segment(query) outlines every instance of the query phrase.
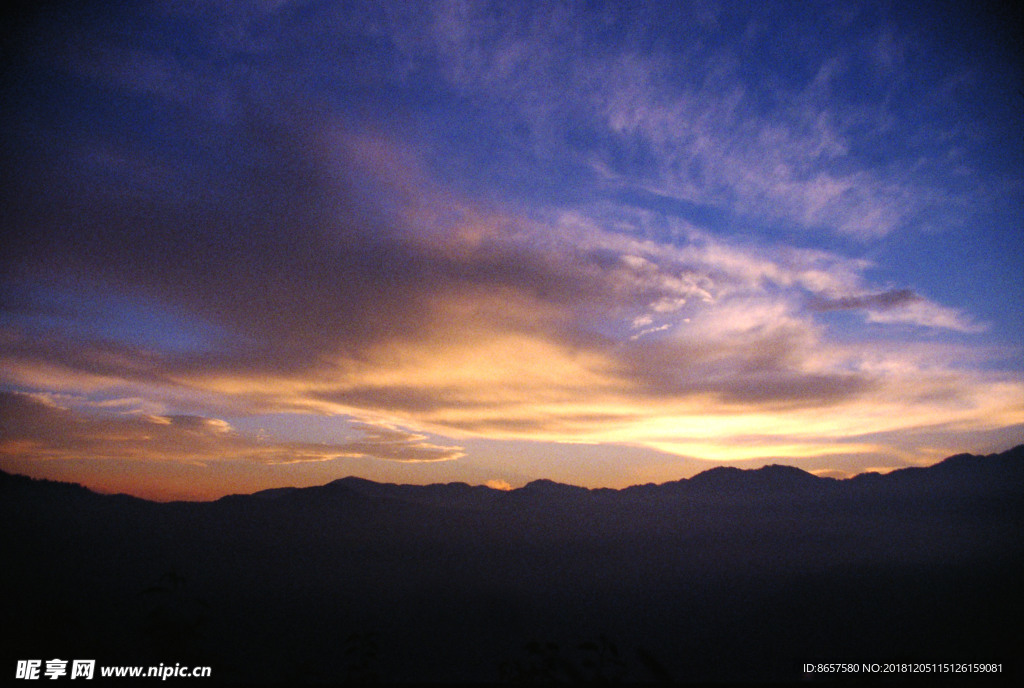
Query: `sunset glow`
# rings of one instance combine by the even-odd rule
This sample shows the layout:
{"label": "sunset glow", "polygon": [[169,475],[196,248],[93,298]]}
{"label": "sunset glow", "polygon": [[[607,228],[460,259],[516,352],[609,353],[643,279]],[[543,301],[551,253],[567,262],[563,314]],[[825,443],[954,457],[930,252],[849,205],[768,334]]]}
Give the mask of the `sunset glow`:
{"label": "sunset glow", "polygon": [[746,466],[781,463],[837,475],[931,463],[959,451],[992,452],[1024,442],[1024,251],[1024,106],[1019,35],[982,10],[883,10],[877,3],[608,4],[141,2],[124,8],[44,10],[14,26],[3,88],[6,247],[0,255],[0,469],[160,499],[203,499],[278,486],[319,484],[347,475],[413,484],[462,480],[507,489],[541,477],[592,487],[675,480],[726,461]]}

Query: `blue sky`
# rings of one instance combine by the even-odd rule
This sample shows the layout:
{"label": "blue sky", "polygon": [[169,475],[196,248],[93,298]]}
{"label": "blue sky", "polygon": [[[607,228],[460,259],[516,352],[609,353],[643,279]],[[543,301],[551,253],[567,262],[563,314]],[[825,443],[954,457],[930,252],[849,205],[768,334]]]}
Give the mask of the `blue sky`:
{"label": "blue sky", "polygon": [[355,475],[404,482],[461,481],[515,485],[541,477],[597,487],[676,479],[721,462],[794,464],[829,476],[929,463],[957,451],[994,452],[1024,438],[1023,338],[1024,102],[1018,11],[992,4],[774,3],[198,2],[41,5],[7,29],[3,97],[6,234],[16,238],[3,253],[0,370],[4,410],[0,467],[160,498],[192,498]]}

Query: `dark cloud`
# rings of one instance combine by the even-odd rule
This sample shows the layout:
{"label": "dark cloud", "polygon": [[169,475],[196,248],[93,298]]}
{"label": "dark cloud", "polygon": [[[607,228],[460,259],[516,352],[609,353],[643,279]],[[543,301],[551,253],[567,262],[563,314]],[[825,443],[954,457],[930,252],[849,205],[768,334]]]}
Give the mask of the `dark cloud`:
{"label": "dark cloud", "polygon": [[[115,133],[116,145],[135,148],[170,175],[158,189],[136,189],[128,179],[92,174],[76,157],[77,140],[56,141],[23,163],[5,198],[10,235],[20,238],[0,257],[8,294],[27,284],[51,283],[55,289],[79,293],[106,292],[148,301],[154,310],[170,309],[220,329],[216,353],[180,363],[198,370],[219,367],[294,371],[313,368],[326,357],[359,355],[381,343],[416,339],[448,319],[447,300],[476,294],[483,303],[501,293],[561,307],[580,302],[609,303],[607,280],[590,268],[500,237],[495,231],[471,245],[453,249],[443,231],[433,241],[416,235],[426,229],[414,218],[431,186],[419,179],[411,189],[393,149],[375,150],[376,141],[353,137],[322,114],[280,104],[273,110],[254,104],[228,122],[216,123],[196,143],[203,161],[186,166],[168,148],[180,143],[176,135],[154,147],[128,130]],[[457,198],[426,199],[436,207],[447,205],[457,217],[461,203]],[[28,301],[4,299],[4,309],[25,314]],[[38,313],[53,305],[38,302]]]}
{"label": "dark cloud", "polygon": [[395,237],[381,219],[364,213],[342,179],[328,177],[294,138],[296,132],[286,126],[247,122],[229,132],[230,144],[249,153],[206,183],[202,194],[180,200],[172,188],[162,199],[110,198],[89,179],[79,178],[80,195],[50,197],[47,183],[25,191],[13,206],[14,216],[33,220],[13,229],[34,237],[31,244],[5,255],[9,273],[69,273],[86,284],[145,296],[225,327],[247,348],[301,357],[309,351],[328,348],[324,336],[336,341],[389,337],[415,327],[423,310],[416,297],[430,280],[421,261]]}
{"label": "dark cloud", "polygon": [[887,310],[925,301],[925,299],[910,289],[895,289],[889,291],[836,298],[832,299],[820,298],[813,300],[810,304],[811,310],[818,312],[826,312],[844,310]]}
{"label": "dark cloud", "polygon": [[[52,166],[50,158],[35,160],[10,197],[10,225],[24,240],[1,257],[10,292],[47,280],[57,292],[115,294],[139,300],[156,312],[174,311],[216,333],[200,352],[176,352],[103,338],[103,333],[32,329],[24,317],[7,353],[12,360],[59,360],[62,366],[82,373],[152,382],[226,374],[304,374],[347,360],[365,360],[380,348],[427,339],[461,338],[474,329],[527,331],[576,346],[586,341],[595,322],[655,301],[667,291],[651,278],[658,266],[636,275],[601,252],[578,250],[562,241],[535,247],[514,234],[527,225],[524,220],[488,215],[437,189],[413,169],[399,146],[373,136],[353,135],[332,119],[282,106],[274,112],[254,105],[210,135],[203,164],[175,168],[175,179],[161,190],[144,192],[90,176],[76,166]],[[396,410],[423,404],[396,391],[386,396]],[[9,313],[31,311],[31,296],[4,303]],[[466,240],[457,232],[482,224],[478,237]],[[53,300],[34,304],[38,316],[53,308]],[[442,207],[451,218],[435,220]]]}

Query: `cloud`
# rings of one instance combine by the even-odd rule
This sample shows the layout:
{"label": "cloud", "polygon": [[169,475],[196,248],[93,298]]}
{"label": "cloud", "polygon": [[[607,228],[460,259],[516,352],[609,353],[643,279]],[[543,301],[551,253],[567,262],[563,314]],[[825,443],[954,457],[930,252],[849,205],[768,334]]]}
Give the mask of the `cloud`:
{"label": "cloud", "polygon": [[[588,11],[526,4],[498,13],[485,4],[368,5],[290,14],[285,7],[185,8],[177,19],[195,51],[154,35],[153,45],[131,45],[108,25],[48,59],[90,104],[75,116],[30,118],[4,146],[5,163],[18,171],[3,190],[8,233],[17,238],[1,255],[0,381],[14,389],[136,397],[171,411],[139,416],[64,417],[82,447],[95,447],[107,428],[150,456],[246,456],[261,462],[355,454],[405,461],[453,458],[458,448],[432,445],[423,433],[641,445],[693,456],[827,452],[828,441],[899,429],[1020,422],[1019,381],[976,360],[969,368],[946,348],[923,357],[897,324],[970,334],[983,330],[969,315],[901,286],[874,284],[871,264],[844,237],[891,242],[908,226],[959,201],[942,180],[948,158],[904,142],[885,98],[860,103],[843,84],[859,72],[850,39],[873,46],[864,88],[879,89],[906,52],[898,27],[869,25],[852,39],[831,14],[813,36],[798,15],[776,23],[759,14],[672,15],[680,35],[652,41],[662,9]],[[207,420],[268,412],[326,414],[366,422],[366,437],[333,445],[263,444]],[[748,58],[779,44],[794,48],[792,70],[777,74]],[[875,327],[854,345],[828,315],[855,311]],[[896,149],[879,164],[872,142],[881,137]],[[736,436],[759,437],[760,447],[723,444]],[[704,36],[732,22],[744,29],[729,36]],[[10,101],[21,115],[32,112],[25,94]],[[721,211],[710,222],[679,209]],[[834,52],[812,49],[838,35]]]}
{"label": "cloud", "polygon": [[[518,162],[543,168],[553,153],[584,161],[604,184],[646,191],[763,220],[781,221],[813,232],[823,229],[869,242],[907,228],[937,208],[950,209],[961,202],[959,194],[937,174],[923,174],[920,151],[902,152],[883,167],[863,152],[881,138],[889,139],[902,117],[884,107],[868,110],[855,94],[867,88],[902,92],[911,88],[905,80],[894,86],[892,67],[908,38],[865,7],[852,10],[862,16],[863,28],[841,16],[816,13],[813,21],[799,9],[774,8],[766,12],[739,13],[729,19],[745,28],[734,37],[700,28],[708,22],[699,7],[662,7],[631,15],[608,5],[596,11],[563,6],[516,6],[499,13],[485,3],[438,3],[429,17],[389,24],[390,37],[411,62],[435,64],[450,86],[478,101],[503,103],[503,124],[527,130],[534,158]],[[781,44],[800,46],[785,56],[793,68],[790,75],[766,74],[757,63],[776,56]],[[651,27],[671,22],[676,42],[653,37]],[[943,140],[943,132],[935,130],[933,143]],[[809,23],[821,36],[808,36]],[[939,167],[936,155],[928,165]]]}
{"label": "cloud", "polygon": [[930,302],[910,289],[895,289],[882,292],[862,294],[830,298],[819,297],[811,301],[810,306],[811,310],[821,312],[852,310],[866,310],[868,322],[885,323],[904,323],[939,329],[945,329],[968,333],[985,332],[986,326],[976,323],[958,311]]}
{"label": "cloud", "polygon": [[868,321],[886,324],[895,323],[905,323],[937,329],[945,329],[965,333],[979,333],[988,330],[988,325],[974,321],[969,317],[957,310],[945,307],[923,299],[919,299],[906,303],[900,307],[886,308],[868,311]]}
{"label": "cloud", "polygon": [[[921,414],[895,412],[896,424],[946,423],[980,414],[962,409],[969,397],[1001,417],[995,398],[980,391],[985,378],[873,347],[864,352],[837,343],[820,314],[858,308],[879,325],[904,322],[968,331],[964,318],[907,290],[872,290],[865,276],[871,263],[820,250],[752,242],[729,242],[681,221],[670,225],[673,241],[647,239],[649,214],[597,206],[576,211],[520,214],[485,207],[432,181],[407,146],[377,134],[255,115],[229,132],[245,155],[234,163],[245,180],[211,180],[210,199],[172,196],[159,206],[107,201],[97,192],[89,205],[53,202],[36,229],[46,240],[6,256],[12,274],[62,274],[79,295],[130,287],[143,310],[181,312],[213,334],[199,349],[120,339],[113,333],[49,326],[30,295],[8,322],[0,363],[4,381],[26,389],[104,392],[161,399],[174,407],[222,413],[308,412],[421,428],[444,435],[644,444],[680,452],[711,451],[711,435],[729,436],[753,425],[766,437],[791,433],[772,429],[774,413],[790,413],[823,437],[872,432],[895,421],[870,409],[918,408]],[[376,433],[362,441],[324,448],[288,446],[297,456],[357,452],[404,461],[451,457],[451,450],[389,440]],[[217,435],[206,434],[210,446],[260,456],[284,456]],[[64,318],[83,320],[99,306],[76,313],[74,304]],[[854,420],[820,422],[822,410]],[[138,241],[121,241],[128,230]]]}
{"label": "cloud", "polygon": [[456,460],[463,455],[459,447],[432,444],[425,436],[390,426],[363,425],[363,438],[333,443],[282,442],[263,437],[252,437],[236,432],[225,420],[197,416],[137,414],[77,411],[57,403],[50,396],[3,392],[0,396],[4,432],[0,445],[0,457],[6,461],[29,462],[60,460],[159,462],[176,462],[202,465],[210,463],[240,461],[269,465],[320,462],[362,457],[404,462],[426,462]]}
{"label": "cloud", "polygon": [[898,289],[878,293],[853,296],[848,296],[832,299],[821,299],[810,304],[813,310],[824,312],[839,310],[874,309],[879,310],[887,310],[925,300],[911,289]]}

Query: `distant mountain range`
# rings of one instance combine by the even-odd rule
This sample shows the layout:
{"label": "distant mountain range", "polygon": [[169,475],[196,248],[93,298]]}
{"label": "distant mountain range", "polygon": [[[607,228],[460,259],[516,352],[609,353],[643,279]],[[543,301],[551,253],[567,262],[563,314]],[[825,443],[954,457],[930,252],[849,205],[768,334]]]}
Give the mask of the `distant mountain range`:
{"label": "distant mountain range", "polygon": [[[458,483],[422,485],[401,485],[382,483],[355,477],[345,477],[320,486],[306,488],[290,487],[274,488],[246,495],[230,495],[215,501],[226,503],[248,500],[320,500],[326,495],[348,495],[457,508],[489,505],[503,499],[541,498],[587,500],[650,498],[658,496],[719,496],[776,497],[795,494],[859,495],[867,490],[894,489],[962,491],[966,489],[998,490],[1024,474],[1024,444],[1004,452],[981,456],[964,453],[949,457],[931,466],[898,469],[885,474],[865,473],[846,479],[819,477],[795,467],[783,465],[768,465],[758,469],[747,469],[719,466],[685,479],[659,484],[643,484],[621,489],[577,487],[540,478],[518,489],[504,490]],[[0,471],[0,491],[50,490],[63,496],[90,491],[78,485],[21,476]],[[133,499],[125,495],[112,495],[117,499]]]}
{"label": "distant mountain range", "polygon": [[620,489],[588,489],[539,480],[509,492],[459,483],[422,486],[382,484],[349,477],[319,487],[274,489],[207,502],[154,503],[126,496],[102,496],[79,486],[0,473],[3,622],[18,637],[4,649],[0,671],[13,671],[17,659],[94,658],[100,663],[209,664],[214,682],[523,681],[781,681],[803,679],[803,664],[818,662],[931,662],[1003,663],[1002,678],[1019,676],[1024,644],[1024,445],[998,455],[955,455],[933,466],[834,480],[784,466],[712,469],[686,480]]}

